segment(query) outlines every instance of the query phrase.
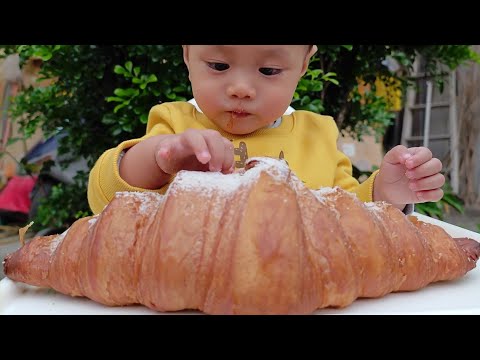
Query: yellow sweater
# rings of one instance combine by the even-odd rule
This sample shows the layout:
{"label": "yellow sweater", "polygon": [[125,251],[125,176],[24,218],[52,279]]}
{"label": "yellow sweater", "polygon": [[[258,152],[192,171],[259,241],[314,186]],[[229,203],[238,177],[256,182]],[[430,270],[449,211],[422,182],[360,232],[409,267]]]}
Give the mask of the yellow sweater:
{"label": "yellow sweater", "polygon": [[119,154],[124,150],[151,136],[162,134],[176,134],[184,132],[188,128],[217,130],[226,138],[233,142],[235,149],[236,168],[243,167],[247,158],[262,156],[284,158],[297,176],[311,189],[338,186],[348,191],[356,193],[360,200],[367,202],[372,200],[373,184],[377,171],[371,177],[361,184],[352,176],[352,166],[350,160],[337,149],[338,128],[332,118],[305,111],[296,111],[289,115],[283,115],[281,124],[277,127],[261,129],[246,135],[233,135],[225,132],[219,128],[191,104],[186,102],[172,102],[154,106],[150,111],[145,137],[122,142],[115,148],[107,150],[97,161],[90,174],[88,189],[88,202],[94,214],[101,212],[118,191],[153,191],[164,194],[169,184],[157,190],[147,190],[131,186],[120,177],[118,167]]}

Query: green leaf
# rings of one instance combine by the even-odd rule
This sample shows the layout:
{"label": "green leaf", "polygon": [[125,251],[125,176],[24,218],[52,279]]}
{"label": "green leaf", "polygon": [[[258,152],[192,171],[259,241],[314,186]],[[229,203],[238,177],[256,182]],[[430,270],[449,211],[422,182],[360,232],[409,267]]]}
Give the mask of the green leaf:
{"label": "green leaf", "polygon": [[116,112],[127,105],[128,104],[122,103],[120,104],[119,104],[115,107],[113,111],[115,112],[113,113],[118,113]]}
{"label": "green leaf", "polygon": [[446,202],[446,203],[455,208],[458,212],[463,214],[464,212],[464,208],[463,204],[461,200],[455,197],[451,194],[445,194],[442,199],[442,201]]}
{"label": "green leaf", "polygon": [[326,78],[329,77],[336,76],[338,75],[334,72],[329,72],[323,75],[325,76],[322,76]]}
{"label": "green leaf", "polygon": [[104,115],[101,122],[107,125],[110,125],[116,123],[116,117],[115,117],[111,114],[107,114],[105,115]]}
{"label": "green leaf", "polygon": [[323,70],[321,69],[315,69],[308,72],[308,74],[313,78],[311,79],[316,79],[319,75],[323,73]]}
{"label": "green leaf", "polygon": [[135,76],[138,77],[140,73],[140,67],[135,67],[133,70]]}
{"label": "green leaf", "polygon": [[114,90],[114,94],[120,97],[122,97],[126,96],[126,93],[124,89],[118,88]]}
{"label": "green leaf", "polygon": [[139,94],[139,90],[138,89],[128,88],[126,89],[118,88],[114,90],[114,94],[120,97],[122,97],[124,98],[137,96]]}
{"label": "green leaf", "polygon": [[312,87],[311,91],[316,92],[322,91],[324,87],[323,83],[321,82],[316,82]]}
{"label": "green leaf", "polygon": [[307,95],[306,95],[302,97],[301,102],[302,105],[309,103],[310,103],[310,97]]}
{"label": "green leaf", "polygon": [[117,128],[113,130],[112,135],[115,137],[119,135],[121,132],[122,134],[122,130],[121,128]]}
{"label": "green leaf", "polygon": [[119,65],[115,65],[114,70],[115,73],[118,74],[123,75],[127,73],[125,69]]}
{"label": "green leaf", "polygon": [[443,216],[443,211],[439,208],[439,204],[437,203],[431,202],[428,202],[424,203],[420,203],[415,205],[415,207],[416,211],[429,216],[433,217],[435,216],[442,220]]}
{"label": "green leaf", "polygon": [[124,98],[116,97],[107,97],[106,100],[108,102],[123,102],[124,100]]}
{"label": "green leaf", "polygon": [[122,130],[126,132],[132,132],[132,124],[130,123],[126,124],[125,123],[122,127]]}
{"label": "green leaf", "polygon": [[157,82],[158,80],[157,76],[153,74],[151,74],[148,78],[147,82],[149,83],[153,82]]}
{"label": "green leaf", "polygon": [[142,114],[140,117],[140,119],[141,123],[146,124],[148,121],[148,115],[146,114]]}
{"label": "green leaf", "polygon": [[125,64],[125,68],[129,71],[127,72],[130,72],[131,74],[132,70],[133,65],[131,61],[127,61]]}

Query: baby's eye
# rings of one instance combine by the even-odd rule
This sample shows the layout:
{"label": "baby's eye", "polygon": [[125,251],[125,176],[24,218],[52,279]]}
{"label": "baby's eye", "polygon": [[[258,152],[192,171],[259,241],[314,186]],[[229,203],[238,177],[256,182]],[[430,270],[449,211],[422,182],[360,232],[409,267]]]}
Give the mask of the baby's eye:
{"label": "baby's eye", "polygon": [[259,71],[263,74],[267,76],[277,75],[277,74],[281,73],[281,69],[271,68],[263,67],[265,68],[260,68]]}
{"label": "baby's eye", "polygon": [[228,69],[229,69],[229,65],[225,63],[207,62],[207,65],[211,68],[217,71],[224,71]]}

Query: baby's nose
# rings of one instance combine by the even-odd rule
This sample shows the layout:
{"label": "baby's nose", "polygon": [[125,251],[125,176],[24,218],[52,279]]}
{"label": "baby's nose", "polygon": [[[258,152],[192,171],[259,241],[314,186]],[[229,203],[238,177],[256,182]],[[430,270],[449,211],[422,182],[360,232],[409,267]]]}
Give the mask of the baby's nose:
{"label": "baby's nose", "polygon": [[236,98],[254,98],[256,94],[255,88],[245,83],[235,83],[237,84],[232,84],[228,87],[227,92],[228,96]]}

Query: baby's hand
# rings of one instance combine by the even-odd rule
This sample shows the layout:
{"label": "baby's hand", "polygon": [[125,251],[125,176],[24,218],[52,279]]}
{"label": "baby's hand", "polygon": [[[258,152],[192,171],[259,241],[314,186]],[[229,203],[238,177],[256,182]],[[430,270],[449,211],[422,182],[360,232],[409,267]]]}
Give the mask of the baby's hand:
{"label": "baby's hand", "polygon": [[428,148],[422,147],[418,147],[406,148],[400,144],[389,151],[385,156],[374,184],[374,201],[385,201],[403,208],[405,204],[427,202],[434,202],[440,200],[443,196],[443,191],[441,188],[445,182],[445,178],[440,172],[442,169],[442,164],[440,160],[432,157],[432,153]]}
{"label": "baby's hand", "polygon": [[156,161],[161,170],[168,174],[174,174],[181,170],[210,171],[214,172],[219,171],[226,173],[231,173],[234,169],[234,153],[233,144],[227,139],[222,137],[220,133],[214,130],[206,130],[188,129],[180,134],[162,136],[156,147],[155,154]]}

